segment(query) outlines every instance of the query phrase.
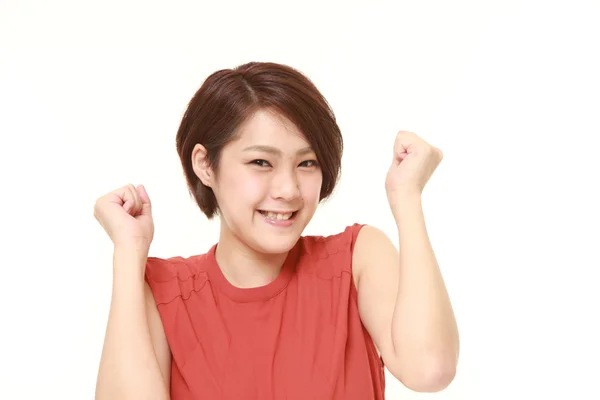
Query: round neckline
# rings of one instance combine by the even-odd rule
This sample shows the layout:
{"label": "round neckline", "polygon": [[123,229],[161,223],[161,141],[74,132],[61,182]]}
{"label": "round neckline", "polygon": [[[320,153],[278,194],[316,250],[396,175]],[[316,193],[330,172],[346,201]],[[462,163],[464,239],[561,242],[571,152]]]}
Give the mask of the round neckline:
{"label": "round neckline", "polygon": [[276,278],[268,284],[262,286],[250,288],[240,288],[230,283],[223,273],[216,259],[216,251],[218,243],[214,244],[207,254],[209,263],[209,268],[208,272],[211,283],[217,287],[217,289],[231,299],[238,302],[251,302],[268,300],[282,291],[287,285],[293,275],[298,257],[300,252],[300,244],[301,240],[299,240],[289,252]]}

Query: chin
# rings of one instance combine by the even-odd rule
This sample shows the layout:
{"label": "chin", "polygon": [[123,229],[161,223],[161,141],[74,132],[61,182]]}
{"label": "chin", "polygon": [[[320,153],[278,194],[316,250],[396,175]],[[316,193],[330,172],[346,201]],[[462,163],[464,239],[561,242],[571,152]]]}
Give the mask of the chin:
{"label": "chin", "polygon": [[269,254],[273,255],[282,254],[289,252],[294,246],[297,242],[298,238],[293,241],[282,241],[284,240],[273,241],[269,238],[255,238],[256,246],[252,246],[256,249],[255,250],[263,254]]}

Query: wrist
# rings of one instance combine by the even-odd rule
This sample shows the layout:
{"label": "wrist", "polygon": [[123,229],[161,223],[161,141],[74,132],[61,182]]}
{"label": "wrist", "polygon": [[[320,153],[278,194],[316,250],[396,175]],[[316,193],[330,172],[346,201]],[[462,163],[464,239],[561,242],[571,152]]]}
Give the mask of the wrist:
{"label": "wrist", "polygon": [[422,206],[422,197],[421,193],[417,190],[397,190],[395,191],[388,191],[387,195],[389,203],[392,209],[399,209],[407,207]]}
{"label": "wrist", "polygon": [[116,244],[113,248],[113,252],[115,256],[124,257],[131,259],[138,259],[143,260],[147,258],[149,253],[149,248],[145,246],[141,246],[132,244]]}
{"label": "wrist", "polygon": [[143,278],[144,273],[149,251],[147,247],[122,243],[124,244],[115,245],[113,255],[113,267],[114,273],[130,275],[128,273],[132,273],[137,277]]}
{"label": "wrist", "polygon": [[127,252],[143,254],[148,254],[151,242],[151,241],[144,237],[140,236],[136,237],[131,237],[126,239],[114,240],[114,250],[121,252]]}
{"label": "wrist", "polygon": [[388,194],[389,206],[397,223],[401,219],[406,219],[406,215],[415,215],[422,212],[422,198],[420,193],[412,191],[406,191],[402,192],[397,192],[392,194]]}

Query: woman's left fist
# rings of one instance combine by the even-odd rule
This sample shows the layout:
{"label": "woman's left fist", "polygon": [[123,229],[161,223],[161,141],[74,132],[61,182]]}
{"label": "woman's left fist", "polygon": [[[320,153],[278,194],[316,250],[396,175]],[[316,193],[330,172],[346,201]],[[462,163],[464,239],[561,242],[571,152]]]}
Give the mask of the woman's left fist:
{"label": "woman's left fist", "polygon": [[421,194],[426,184],[443,158],[443,154],[441,150],[431,145],[414,133],[406,131],[400,131],[396,137],[394,145],[394,155],[393,160],[386,177],[386,191],[389,199],[404,194]]}

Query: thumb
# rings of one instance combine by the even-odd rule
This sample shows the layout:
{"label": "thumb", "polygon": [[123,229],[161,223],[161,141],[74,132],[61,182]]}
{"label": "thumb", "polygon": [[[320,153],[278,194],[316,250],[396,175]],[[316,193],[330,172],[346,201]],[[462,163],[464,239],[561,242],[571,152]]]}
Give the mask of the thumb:
{"label": "thumb", "polygon": [[151,202],[147,192],[144,186],[140,184],[136,188],[136,190],[140,196],[142,203],[142,207],[141,214],[144,215],[151,215]]}

